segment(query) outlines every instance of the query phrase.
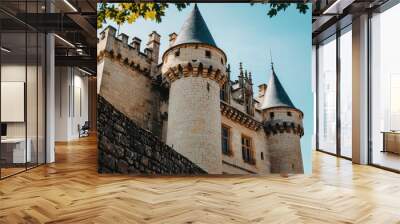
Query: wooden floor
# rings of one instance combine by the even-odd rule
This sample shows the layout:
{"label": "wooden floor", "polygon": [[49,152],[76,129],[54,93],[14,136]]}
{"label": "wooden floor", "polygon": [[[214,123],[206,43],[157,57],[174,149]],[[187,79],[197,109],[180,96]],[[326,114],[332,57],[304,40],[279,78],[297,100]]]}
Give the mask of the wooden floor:
{"label": "wooden floor", "polygon": [[25,167],[21,168],[22,167],[13,168],[15,167],[8,167],[6,168],[0,168],[1,170],[1,175],[2,179],[4,177],[10,176],[17,173],[25,171],[26,169]]}
{"label": "wooden floor", "polygon": [[373,162],[378,165],[379,165],[393,169],[398,170],[400,170],[400,155],[398,154],[393,153],[389,152],[383,152],[376,150],[373,155]]}
{"label": "wooden floor", "polygon": [[154,178],[102,175],[96,173],[96,143],[94,138],[87,138],[81,141],[57,145],[57,163],[40,167],[0,181],[0,223],[165,223],[336,223],[400,223],[400,175],[372,167],[353,165],[348,161],[320,153],[314,153],[314,172],[312,176],[294,176],[283,178],[278,176],[256,177],[171,177]]}

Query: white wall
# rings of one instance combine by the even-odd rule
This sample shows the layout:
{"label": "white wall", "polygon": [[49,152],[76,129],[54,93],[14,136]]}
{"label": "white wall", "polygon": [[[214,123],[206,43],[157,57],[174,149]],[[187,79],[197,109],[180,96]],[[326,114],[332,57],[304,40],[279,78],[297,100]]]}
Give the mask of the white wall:
{"label": "white wall", "polygon": [[[31,74],[36,74],[36,67],[30,66],[26,67],[25,65],[13,64],[6,64],[1,66],[1,82],[22,82],[26,83],[25,77],[27,70],[29,76]],[[25,137],[25,130],[26,122],[7,122],[7,137]],[[27,98],[28,103],[33,102],[36,98],[36,89],[30,88],[26,90],[32,90],[33,92],[28,91],[27,95],[28,99]],[[35,120],[36,124],[36,114],[27,113],[28,122]],[[36,104],[32,105],[27,105],[32,107],[33,105],[36,109]],[[1,110],[7,110],[7,108],[1,108]],[[28,127],[29,128],[33,126],[31,123]],[[28,138],[30,133],[28,129]],[[33,84],[36,85],[36,83]],[[21,109],[24,110],[24,108]]]}
{"label": "white wall", "polygon": [[78,125],[83,125],[85,121],[88,121],[88,78],[81,72],[78,69],[70,67],[56,67],[55,100],[55,141],[67,141],[79,138]]}

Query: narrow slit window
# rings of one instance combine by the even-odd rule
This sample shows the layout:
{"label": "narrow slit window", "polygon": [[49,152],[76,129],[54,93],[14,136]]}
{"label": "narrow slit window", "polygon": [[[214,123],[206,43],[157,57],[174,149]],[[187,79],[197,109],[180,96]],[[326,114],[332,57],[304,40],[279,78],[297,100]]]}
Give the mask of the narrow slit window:
{"label": "narrow slit window", "polygon": [[211,51],[207,50],[205,51],[205,55],[207,58],[211,58]]}

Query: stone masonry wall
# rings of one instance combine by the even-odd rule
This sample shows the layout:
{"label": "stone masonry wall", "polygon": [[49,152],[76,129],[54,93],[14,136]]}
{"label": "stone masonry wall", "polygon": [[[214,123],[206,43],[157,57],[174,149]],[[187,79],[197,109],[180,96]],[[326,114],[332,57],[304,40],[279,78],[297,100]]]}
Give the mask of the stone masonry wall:
{"label": "stone masonry wall", "polygon": [[218,83],[209,79],[201,77],[185,77],[174,81],[171,85],[169,100],[167,136],[167,144],[172,146],[177,151],[211,174],[222,174],[221,144],[221,118],[219,92],[220,90]]}
{"label": "stone masonry wall", "polygon": [[[222,124],[227,128],[229,128],[230,134],[230,143],[231,155],[222,154],[222,160],[228,163],[252,172],[263,175],[271,173],[269,169],[270,165],[268,146],[264,130],[260,129],[257,131],[252,130],[241,125],[236,122],[229,119],[225,116],[222,116]],[[254,154],[255,164],[250,164],[243,161],[242,154],[242,135],[252,138],[252,149],[254,150]],[[223,166],[223,172],[236,174],[238,169],[224,169],[229,166],[226,163],[224,167]],[[261,153],[263,153],[263,158],[261,157]]]}
{"label": "stone masonry wall", "polygon": [[189,160],[161,141],[151,133],[139,127],[131,120],[122,113],[117,110],[101,96],[98,96],[98,119],[97,123],[98,127],[98,173],[105,173],[143,174],[158,174],[173,175],[186,174],[204,174],[207,173]]}
{"label": "stone masonry wall", "polygon": [[105,56],[102,60],[104,64],[99,94],[105,99],[113,105],[116,109],[124,114],[142,128],[149,130],[157,136],[161,136],[161,125],[159,115],[160,115],[159,110],[160,98],[158,92],[154,91],[152,86],[151,79],[139,71],[133,70],[116,60]]}
{"label": "stone masonry wall", "polygon": [[[122,33],[117,37],[115,28],[109,26],[101,32],[97,47],[98,93],[114,106],[119,111],[120,111],[131,119],[142,128],[149,130],[158,137],[161,137],[163,128],[160,111],[160,105],[161,101],[159,91],[155,91],[155,86],[153,82],[156,76],[160,74],[157,61],[153,61],[149,54],[145,54],[148,50],[144,53],[140,50],[140,46],[132,43],[128,44],[128,36]],[[148,43],[154,43],[154,41],[150,42],[150,38]],[[158,52],[158,48],[153,50]]]}

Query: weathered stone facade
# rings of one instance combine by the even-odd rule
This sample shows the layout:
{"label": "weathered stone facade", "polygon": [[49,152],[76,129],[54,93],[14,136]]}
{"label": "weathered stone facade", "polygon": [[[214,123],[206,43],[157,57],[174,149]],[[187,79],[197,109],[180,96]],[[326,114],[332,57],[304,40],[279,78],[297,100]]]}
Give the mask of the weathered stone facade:
{"label": "weathered stone facade", "polygon": [[220,89],[218,83],[201,77],[188,77],[186,78],[177,80],[173,82],[170,89],[170,93],[168,115],[168,121],[167,144],[171,146],[180,153],[190,159],[208,172],[217,174],[222,172],[221,155],[220,151],[215,150],[221,147],[221,129],[217,124],[221,124],[221,114],[219,110],[219,95]]}
{"label": "weathered stone facade", "polygon": [[[140,39],[134,37],[131,44],[128,44],[128,38],[124,33],[116,37],[114,28],[108,27],[101,33],[98,46],[98,89],[101,96],[133,122],[170,146],[174,151],[195,164],[202,170],[211,174],[229,173],[234,174],[263,174],[284,172],[289,173],[303,173],[300,139],[303,134],[303,113],[294,107],[277,77],[273,68],[270,82],[259,86],[259,96],[253,96],[253,87],[252,74],[240,66],[237,80],[231,80],[231,71],[224,51],[217,47],[196,5],[178,36],[175,32],[170,35],[170,47],[162,54],[161,63],[157,61],[159,57],[160,37],[156,32],[151,32],[144,54],[140,50]],[[229,154],[222,151],[222,127],[229,129]],[[244,148],[245,140],[249,146]],[[108,134],[100,132],[99,135]],[[103,165],[107,164],[105,159]]]}
{"label": "weathered stone facade", "polygon": [[[161,133],[162,121],[159,113],[158,113],[161,102],[160,92],[153,89],[155,86],[153,85],[154,79],[151,75],[157,73],[157,69],[151,67],[155,64],[153,55],[140,52],[140,45],[136,45],[132,46],[127,44],[128,39],[119,39],[114,37],[116,31],[111,27],[105,30],[102,34],[103,39],[99,42],[98,49],[98,71],[101,71],[98,79],[101,84],[98,87],[99,94],[104,97],[107,101],[112,103],[115,107],[141,126],[141,127],[151,131],[157,136],[162,137]],[[153,43],[152,38],[148,43]],[[123,34],[119,36],[125,37],[126,35]],[[152,51],[147,48],[146,52]],[[157,36],[155,33],[153,36]]]}
{"label": "weathered stone facade", "polygon": [[[253,130],[249,128],[244,128],[240,123],[233,121],[225,116],[222,116],[222,125],[230,129],[231,155],[222,154],[222,159],[225,167],[229,167],[233,170],[237,171],[233,173],[239,173],[238,169],[243,169],[241,170],[250,173],[262,173],[260,174],[270,173],[270,168],[268,144],[266,138],[265,134],[263,130]],[[255,160],[255,164],[250,164],[245,162],[242,158],[242,150],[241,139],[242,135],[251,137],[253,146]],[[226,168],[224,172],[228,173],[232,173]]]}
{"label": "weathered stone facade", "polygon": [[146,174],[180,175],[187,174],[205,174],[205,171],[161,141],[151,133],[139,127],[129,118],[115,108],[102,97],[98,95],[98,119],[97,123],[98,129],[98,169],[99,173],[113,173]]}

